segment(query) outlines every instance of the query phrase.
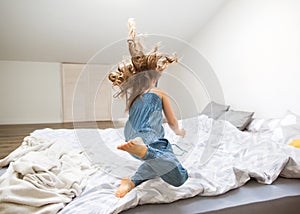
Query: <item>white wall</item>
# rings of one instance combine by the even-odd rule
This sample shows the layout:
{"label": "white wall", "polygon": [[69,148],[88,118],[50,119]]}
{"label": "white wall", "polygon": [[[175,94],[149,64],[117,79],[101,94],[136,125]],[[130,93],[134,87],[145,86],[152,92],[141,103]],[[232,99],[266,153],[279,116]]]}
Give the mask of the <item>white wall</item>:
{"label": "white wall", "polygon": [[225,102],[231,105],[235,109],[255,111],[255,117],[280,117],[289,109],[299,114],[300,112],[300,103],[299,98],[300,86],[299,82],[300,78],[300,0],[231,0],[223,7],[221,11],[202,28],[192,42],[192,46],[199,50],[202,55],[207,59],[217,75],[222,87],[225,98]]}
{"label": "white wall", "polygon": [[0,100],[1,104],[0,109],[0,124],[14,124],[37,123],[41,123],[62,122],[62,107],[60,63],[29,62],[13,61],[0,61]]}
{"label": "white wall", "polygon": [[178,64],[170,65],[163,73],[159,81],[159,85],[158,86],[168,93],[173,109],[177,118],[180,119],[192,117],[196,115],[201,112],[205,105],[209,102],[210,98],[206,86],[200,77],[197,73],[193,72],[195,70],[189,70],[186,66],[185,68],[182,62]]}
{"label": "white wall", "polygon": [[[228,0],[222,10],[204,26],[200,30],[191,43],[207,60],[218,78],[218,82],[209,72],[210,77],[200,78],[204,83],[195,82],[192,75],[185,75],[185,69],[172,68],[164,74],[160,82],[161,87],[166,89],[174,99],[175,107],[179,117],[185,117],[192,116],[201,109],[207,100],[218,98],[222,101],[219,88],[215,91],[211,89],[214,85],[220,83],[226,102],[235,109],[255,111],[255,117],[279,117],[288,109],[300,114],[300,103],[298,99],[300,90],[300,0]],[[0,124],[62,122],[62,114],[60,63],[8,61],[0,61]],[[204,75],[209,65],[200,62],[193,70]],[[187,66],[198,60],[187,54],[184,59]],[[172,73],[176,73],[176,77],[171,77]],[[207,95],[205,91],[210,91]]]}

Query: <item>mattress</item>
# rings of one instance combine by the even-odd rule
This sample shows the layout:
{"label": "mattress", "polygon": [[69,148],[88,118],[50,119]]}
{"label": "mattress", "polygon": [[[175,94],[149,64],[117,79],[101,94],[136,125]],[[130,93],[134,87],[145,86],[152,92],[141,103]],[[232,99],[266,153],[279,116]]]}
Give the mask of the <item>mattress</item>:
{"label": "mattress", "polygon": [[242,214],[252,213],[277,214],[287,213],[294,214],[299,213],[300,205],[299,201],[300,199],[300,179],[291,179],[279,178],[271,185],[266,185],[260,184],[253,180],[250,181],[245,185],[237,189],[232,190],[227,193],[217,196],[206,197],[196,196],[192,198],[178,201],[168,204],[155,204],[139,206],[133,209],[126,210],[121,214],[146,214],[161,213],[184,214],[200,213],[223,214],[237,214],[244,213]]}

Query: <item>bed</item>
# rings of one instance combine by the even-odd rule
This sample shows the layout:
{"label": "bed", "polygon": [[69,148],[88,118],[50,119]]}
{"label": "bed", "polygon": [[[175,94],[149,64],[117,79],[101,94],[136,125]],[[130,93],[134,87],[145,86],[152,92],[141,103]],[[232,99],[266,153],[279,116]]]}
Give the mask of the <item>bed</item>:
{"label": "bed", "polygon": [[253,180],[250,181],[245,185],[237,189],[232,190],[224,194],[217,196],[206,197],[198,196],[188,199],[181,200],[174,202],[171,204],[156,204],[144,205],[122,212],[122,214],[130,214],[137,213],[142,214],[165,213],[183,214],[190,213],[200,213],[223,214],[238,214],[242,213],[247,214],[257,213],[272,214],[277,214],[290,213],[294,214],[299,213],[300,206],[299,202],[300,198],[300,190],[299,179],[289,179],[279,178],[271,185],[267,185],[259,184]]}
{"label": "bed", "polygon": [[0,161],[0,167],[9,166],[1,170],[0,185],[0,209],[7,213],[23,212],[28,213],[126,213],[249,213],[257,212],[266,213],[282,213],[283,210],[290,213],[298,213],[300,194],[300,149],[287,144],[292,138],[298,139],[300,121],[298,116],[290,112],[284,118],[273,120],[256,120],[251,122],[248,130],[242,131],[231,122],[225,119],[215,119],[203,114],[179,121],[185,128],[188,134],[183,138],[174,135],[169,128],[165,126],[166,136],[173,145],[174,151],[183,164],[189,170],[189,178],[185,184],[180,187],[173,187],[163,182],[158,178],[145,182],[130,192],[123,199],[115,198],[114,193],[122,177],[131,175],[140,163],[127,154],[116,149],[117,145],[124,141],[123,128],[109,129],[46,129],[36,130],[27,137],[19,148]]}

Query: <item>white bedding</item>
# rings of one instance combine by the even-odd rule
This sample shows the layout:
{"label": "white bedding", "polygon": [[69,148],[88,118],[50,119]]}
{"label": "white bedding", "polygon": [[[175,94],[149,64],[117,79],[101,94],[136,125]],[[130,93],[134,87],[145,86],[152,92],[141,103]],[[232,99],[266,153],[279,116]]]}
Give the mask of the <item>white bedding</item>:
{"label": "white bedding", "polygon": [[99,166],[99,170],[90,176],[82,193],[61,210],[60,214],[71,213],[117,213],[141,204],[152,203],[167,203],[197,195],[208,196],[221,194],[245,184],[250,178],[254,178],[261,183],[270,184],[279,176],[291,178],[300,178],[300,150],[282,143],[273,138],[273,132],[256,133],[242,132],[226,121],[215,121],[203,115],[194,118],[182,120],[182,124],[187,131],[186,138],[180,138],[174,135],[169,128],[165,126],[166,137],[174,144],[173,148],[178,157],[189,172],[189,178],[185,184],[180,187],[173,187],[165,183],[159,178],[147,181],[131,191],[122,199],[116,198],[114,194],[122,176],[131,176],[140,163],[124,152],[116,149],[117,145],[123,142],[122,129],[110,129],[100,130],[94,129],[60,130],[45,129],[35,131],[31,135],[37,138],[56,140],[63,139],[76,149],[84,148],[92,163]]}
{"label": "white bedding", "polygon": [[8,168],[4,174],[0,177],[0,207],[1,213],[56,213],[60,210],[75,197],[80,195],[87,181],[88,177],[97,170],[90,162],[80,149],[76,149],[70,144],[62,139],[56,140],[52,140],[45,138],[30,136],[25,138],[21,146],[6,157],[0,161],[0,167],[5,166],[10,163]]}

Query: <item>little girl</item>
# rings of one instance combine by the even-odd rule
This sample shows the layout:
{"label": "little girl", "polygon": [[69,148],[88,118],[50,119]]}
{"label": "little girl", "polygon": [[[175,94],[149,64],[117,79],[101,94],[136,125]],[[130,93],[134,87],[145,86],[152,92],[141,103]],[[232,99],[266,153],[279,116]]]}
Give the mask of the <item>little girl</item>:
{"label": "little girl", "polygon": [[143,162],[134,175],[130,178],[123,178],[120,185],[115,194],[118,197],[123,197],[136,186],[147,180],[160,176],[166,182],[177,187],[183,184],[188,179],[188,173],[182,166],[176,157],[168,140],[164,138],[164,130],[162,124],[163,119],[162,112],[164,112],[166,118],[169,126],[177,135],[184,136],[186,130],[178,128],[178,123],[173,111],[168,97],[165,92],[155,87],[157,81],[161,73],[154,70],[147,70],[131,76],[126,82],[122,84],[122,92],[118,95],[128,95],[126,102],[129,113],[129,118],[125,126],[124,132],[126,143],[118,146],[117,148],[125,151],[131,154]]}

